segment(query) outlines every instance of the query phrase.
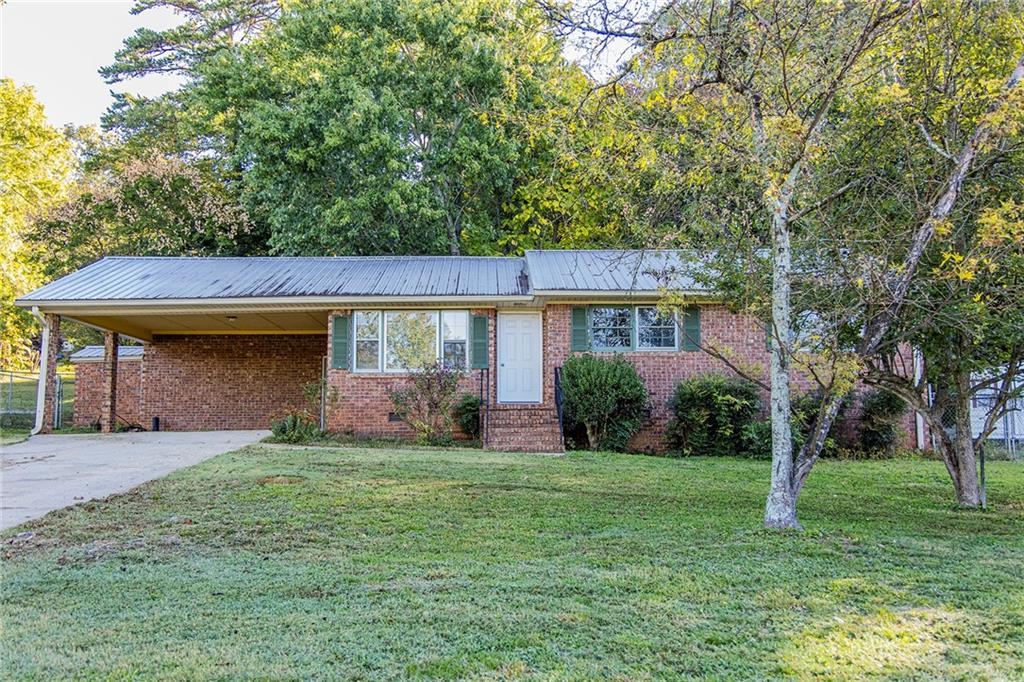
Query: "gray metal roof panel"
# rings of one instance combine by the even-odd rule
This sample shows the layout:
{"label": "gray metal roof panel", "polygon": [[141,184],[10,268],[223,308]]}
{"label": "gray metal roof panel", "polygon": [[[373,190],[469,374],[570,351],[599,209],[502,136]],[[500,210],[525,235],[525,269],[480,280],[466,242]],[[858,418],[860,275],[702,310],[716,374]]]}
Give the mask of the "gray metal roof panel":
{"label": "gray metal roof panel", "polygon": [[[72,362],[97,359],[103,359],[105,355],[105,348],[101,345],[92,345],[81,348],[69,357]],[[143,357],[144,351],[144,346],[139,345],[137,346],[118,346],[118,359]]]}
{"label": "gray metal roof panel", "polygon": [[281,297],[402,296],[503,296],[524,294],[519,277],[524,264],[521,258],[428,256],[418,257],[385,257],[252,257],[240,258],[108,257],[33,291],[19,300],[28,303],[35,301],[152,300]]}
{"label": "gray metal roof panel", "polygon": [[525,256],[532,289],[538,292],[558,291],[567,293],[577,291],[588,292],[611,291],[655,292],[665,289],[697,291],[707,288],[695,281],[691,273],[698,263],[686,252],[674,250],[576,250],[568,251],[540,250],[526,252]]}

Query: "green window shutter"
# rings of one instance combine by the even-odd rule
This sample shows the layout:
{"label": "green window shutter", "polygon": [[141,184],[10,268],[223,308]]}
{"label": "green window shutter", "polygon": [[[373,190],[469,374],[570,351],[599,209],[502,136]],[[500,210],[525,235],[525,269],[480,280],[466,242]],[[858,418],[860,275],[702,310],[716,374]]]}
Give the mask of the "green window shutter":
{"label": "green window shutter", "polygon": [[343,315],[337,315],[332,318],[332,342],[331,365],[333,369],[349,369],[350,355],[349,348],[351,332],[350,325],[351,316],[347,314]]}
{"label": "green window shutter", "polygon": [[695,351],[700,350],[701,337],[700,314],[700,310],[699,306],[691,306],[684,309],[683,313],[684,317],[683,322],[683,337],[681,348],[685,351]]}
{"label": "green window shutter", "polygon": [[587,309],[584,307],[573,307],[572,312],[571,351],[585,351],[589,350],[589,334]]}
{"label": "green window shutter", "polygon": [[473,369],[486,369],[488,366],[488,332],[489,320],[488,315],[472,315],[470,335],[471,335],[471,362],[470,367]]}
{"label": "green window shutter", "polygon": [[772,321],[764,322],[765,338],[765,349],[770,352],[772,348]]}

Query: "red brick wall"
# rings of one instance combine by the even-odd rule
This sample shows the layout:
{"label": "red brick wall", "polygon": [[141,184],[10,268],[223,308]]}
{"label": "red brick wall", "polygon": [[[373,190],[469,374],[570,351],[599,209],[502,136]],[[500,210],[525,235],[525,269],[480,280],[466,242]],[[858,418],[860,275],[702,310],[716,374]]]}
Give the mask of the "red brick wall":
{"label": "red brick wall", "polygon": [[159,416],[162,430],[244,429],[267,429],[272,420],[287,412],[305,408],[303,385],[320,379],[321,361],[328,348],[326,335],[311,335],[213,335],[159,336],[146,346],[143,367],[143,391],[142,424],[148,428],[153,416]]}
{"label": "red brick wall", "polygon": [[[74,426],[89,427],[101,420],[105,387],[103,362],[80,362],[75,364]],[[140,359],[119,360],[117,370],[117,399],[115,411],[120,418],[119,422],[137,423],[148,429],[149,423],[142,423],[141,414],[142,393],[141,388],[141,371],[144,360]]]}
{"label": "red brick wall", "polygon": [[[668,402],[676,385],[680,380],[701,374],[714,372],[728,374],[733,373],[725,364],[702,351],[639,351],[620,353],[635,366],[649,390],[651,403],[651,419],[629,443],[631,450],[660,452],[665,450],[664,435],[669,416]],[[763,325],[754,318],[732,314],[722,305],[701,305],[701,331],[702,343],[730,349],[746,367],[760,368],[761,374],[766,376],[769,360],[766,348]],[[569,356],[571,337],[571,305],[550,305],[545,312],[545,371],[547,376],[552,376],[554,367],[561,366]],[[553,386],[545,389],[545,401],[553,400]],[[596,355],[610,356],[610,352]]]}

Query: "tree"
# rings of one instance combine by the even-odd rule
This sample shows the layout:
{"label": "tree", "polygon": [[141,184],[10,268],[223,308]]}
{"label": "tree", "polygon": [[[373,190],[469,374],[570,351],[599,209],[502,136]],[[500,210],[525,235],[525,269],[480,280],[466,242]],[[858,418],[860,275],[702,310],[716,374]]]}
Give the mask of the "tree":
{"label": "tree", "polygon": [[[766,0],[762,2],[668,2],[640,22],[603,3],[584,8],[583,16],[595,11],[601,22],[583,21],[585,28],[598,35],[636,41],[641,49],[614,81],[619,83],[632,72],[640,85],[654,83],[652,105],[666,112],[662,129],[677,137],[686,137],[696,127],[716,144],[689,144],[690,149],[707,169],[716,163],[707,152],[713,147],[734,161],[729,164],[743,189],[738,194],[743,200],[755,194],[760,219],[754,226],[769,245],[771,269],[771,366],[772,480],[765,511],[765,526],[776,528],[797,528],[796,502],[802,483],[792,449],[790,393],[793,319],[791,285],[793,273],[793,221],[801,209],[827,200],[807,180],[819,155],[828,147],[829,124],[839,101],[854,84],[876,72],[871,52],[907,12],[912,3],[886,0],[849,4],[822,3],[811,0]],[[704,242],[736,241],[736,234],[706,234]]]}
{"label": "tree", "polygon": [[[239,238],[249,230],[247,215],[235,206],[221,184],[199,163],[188,164],[176,158],[154,154],[145,158],[129,158],[86,172],[74,183],[66,199],[38,217],[27,236],[39,251],[39,261],[50,279],[62,276],[104,256],[117,255],[236,255]],[[60,249],[45,249],[50,244],[62,244]]]}
{"label": "tree", "polygon": [[208,93],[218,92],[224,103],[217,116],[229,111],[228,102],[237,102],[242,124],[236,163],[245,169],[245,202],[255,220],[270,224],[274,251],[293,254],[462,253],[466,244],[492,244],[521,176],[531,171],[522,114],[546,106],[547,90],[556,88],[565,69],[558,43],[544,32],[543,17],[529,6],[506,0],[443,2],[381,0],[328,2],[314,0],[292,4],[277,24],[233,59],[226,54],[204,71]]}
{"label": "tree", "polygon": [[0,250],[4,255],[3,267],[0,271],[0,367],[24,367],[32,363],[32,338],[36,323],[29,314],[13,305],[14,299],[41,284],[42,273],[38,260],[38,252],[24,239],[33,215],[45,210],[62,196],[71,171],[73,159],[69,143],[61,133],[47,123],[42,105],[36,100],[32,87],[17,87],[11,79],[1,79],[0,84]]}
{"label": "tree", "polygon": [[[864,380],[890,388],[926,417],[936,437],[960,504],[974,507],[980,503],[974,447],[985,438],[971,439],[970,404],[976,393],[999,387],[1018,361],[1024,327],[1019,211],[1016,204],[1022,175],[1021,93],[1014,87],[1020,77],[1019,3],[964,3],[929,0],[899,25],[899,33],[882,52],[888,65],[878,78],[861,85],[843,105],[843,117],[836,123],[839,140],[817,177],[825,194],[856,179],[857,185],[808,217],[825,246],[816,252],[814,277],[804,279],[815,309],[833,320],[833,332],[863,367]],[[999,389],[989,417],[988,431],[1010,395]],[[916,364],[911,347],[924,359]]]}

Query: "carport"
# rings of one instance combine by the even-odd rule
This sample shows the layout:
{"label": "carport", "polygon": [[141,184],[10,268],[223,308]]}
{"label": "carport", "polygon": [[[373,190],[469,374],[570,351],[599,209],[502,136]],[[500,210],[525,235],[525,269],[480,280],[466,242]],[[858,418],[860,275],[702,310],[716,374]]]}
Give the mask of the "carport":
{"label": "carport", "polygon": [[102,432],[117,431],[118,347],[125,337],[145,344],[142,373],[145,378],[140,423],[147,428],[159,416],[162,428],[178,430],[245,429],[266,428],[272,415],[303,406],[302,386],[321,377],[323,357],[327,354],[327,319],[329,310],[345,299],[323,293],[328,273],[318,259],[261,258],[203,259],[108,257],[19,299],[17,305],[30,309],[42,324],[42,347],[35,433],[46,433],[54,429],[54,403],[61,320],[73,320],[103,331],[102,398],[98,419]]}

